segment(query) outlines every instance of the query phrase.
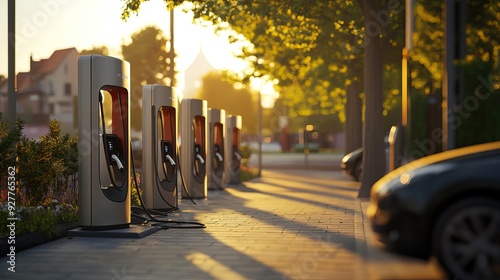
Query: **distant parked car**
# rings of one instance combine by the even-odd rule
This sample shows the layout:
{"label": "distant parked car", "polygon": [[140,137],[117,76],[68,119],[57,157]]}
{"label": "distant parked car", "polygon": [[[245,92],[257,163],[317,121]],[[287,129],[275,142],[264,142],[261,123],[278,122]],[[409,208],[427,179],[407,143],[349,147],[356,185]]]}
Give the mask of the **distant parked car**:
{"label": "distant parked car", "polygon": [[356,181],[361,181],[362,175],[362,162],[363,148],[359,148],[359,149],[345,155],[342,159],[341,164],[340,166],[344,173],[348,175],[353,177]]}
{"label": "distant parked car", "polygon": [[500,279],[500,142],[493,142],[449,151],[426,157],[407,164],[389,173],[374,184],[371,193],[371,203],[368,210],[368,215],[373,230],[388,250],[401,254],[427,259],[434,256],[451,279]]}

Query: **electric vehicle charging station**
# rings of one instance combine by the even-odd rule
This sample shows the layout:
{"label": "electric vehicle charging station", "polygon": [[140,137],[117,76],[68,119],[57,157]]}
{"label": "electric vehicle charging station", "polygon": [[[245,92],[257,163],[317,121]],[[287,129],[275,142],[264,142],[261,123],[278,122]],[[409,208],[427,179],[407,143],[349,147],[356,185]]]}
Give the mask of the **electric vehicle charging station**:
{"label": "electric vehicle charging station", "polygon": [[241,173],[240,166],[242,158],[240,152],[241,139],[242,117],[239,115],[227,115],[225,125],[226,125],[225,152],[225,182],[229,184],[234,184],[241,183],[240,175]]}
{"label": "electric vehicle charging station", "polygon": [[130,177],[130,157],[129,150],[130,110],[129,106],[130,100],[130,67],[129,62],[112,57],[97,55],[87,55],[79,57],[78,66],[78,79],[79,141],[78,145],[79,149],[79,211],[78,224],[84,230],[97,230],[127,228],[131,224],[129,179]]}
{"label": "electric vehicle charging station", "polygon": [[143,109],[142,156],[143,170],[142,174],[143,190],[143,200],[146,208],[158,210],[172,210],[178,207],[177,174],[177,110],[177,100],[174,88],[161,85],[144,85],[143,90],[142,103]]}
{"label": "electric vehicle charging station", "polygon": [[208,132],[207,155],[207,178],[208,190],[218,190],[223,189],[224,158],[224,136],[225,132],[224,128],[225,118],[225,110],[220,109],[208,108]]}
{"label": "electric vehicle charging station", "polygon": [[184,179],[185,188],[181,188],[182,198],[207,198],[207,170],[206,166],[207,160],[206,142],[207,136],[207,101],[198,99],[183,99],[181,103],[180,112],[180,133],[181,137],[180,154],[180,159],[181,174]]}

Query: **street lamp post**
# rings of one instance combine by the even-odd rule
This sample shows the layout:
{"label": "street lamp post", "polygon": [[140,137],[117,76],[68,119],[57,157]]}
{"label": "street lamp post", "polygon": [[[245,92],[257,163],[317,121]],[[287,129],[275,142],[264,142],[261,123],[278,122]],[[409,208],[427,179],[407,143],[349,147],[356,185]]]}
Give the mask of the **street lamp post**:
{"label": "street lamp post", "polygon": [[169,72],[170,80],[170,86],[173,87],[175,86],[175,68],[174,70],[175,65],[174,60],[175,56],[174,45],[174,6],[172,6],[169,11],[170,17],[170,50],[169,54],[170,62],[170,74]]}
{"label": "street lamp post", "polygon": [[[262,153],[263,131],[263,127],[262,123],[263,115],[263,108],[272,108],[274,101],[270,102],[265,102],[263,106],[262,95],[266,93],[266,97],[272,97],[273,89],[275,82],[269,79],[269,76],[265,75],[264,76],[256,77],[252,80],[252,84],[253,88],[257,91],[258,95],[258,142],[257,140],[258,146],[258,176],[260,177],[262,174]],[[262,59],[258,59],[258,64],[262,63]],[[269,101],[269,99],[264,100]]]}
{"label": "street lamp post", "polygon": [[262,167],[262,99],[261,95],[262,95],[261,89],[259,89],[258,96],[258,176],[261,177]]}
{"label": "street lamp post", "polygon": [[15,84],[16,77],[15,72],[15,0],[8,0],[8,41],[7,39],[8,46],[8,107],[9,111],[8,115],[9,129],[13,129],[15,125],[16,119],[16,98],[15,91],[16,93]]}

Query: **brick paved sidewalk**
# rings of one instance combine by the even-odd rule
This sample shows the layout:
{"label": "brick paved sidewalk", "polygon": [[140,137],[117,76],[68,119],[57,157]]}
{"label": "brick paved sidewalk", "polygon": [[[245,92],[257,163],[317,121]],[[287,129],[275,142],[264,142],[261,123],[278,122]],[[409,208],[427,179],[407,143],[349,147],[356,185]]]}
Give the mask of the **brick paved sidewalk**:
{"label": "brick paved sidewalk", "polygon": [[210,191],[208,200],[198,200],[195,206],[188,199],[180,202],[180,211],[169,216],[172,220],[198,221],[206,224],[206,229],[171,229],[159,231],[142,239],[94,238],[75,237],[61,239],[17,253],[16,273],[7,272],[6,257],[0,259],[0,279],[170,279],[379,279],[441,279],[440,275],[436,268],[428,263],[405,259],[381,251],[374,247],[374,240],[363,212],[368,203],[356,199],[359,183],[351,181],[339,172],[304,170],[263,171],[262,178],[240,185],[227,187],[225,191]]}

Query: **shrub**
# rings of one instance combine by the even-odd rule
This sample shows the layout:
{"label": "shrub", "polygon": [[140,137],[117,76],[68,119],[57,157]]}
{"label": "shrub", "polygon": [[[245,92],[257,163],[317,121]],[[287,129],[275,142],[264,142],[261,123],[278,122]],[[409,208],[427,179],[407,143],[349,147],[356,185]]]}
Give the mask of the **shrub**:
{"label": "shrub", "polygon": [[242,158],[241,160],[241,164],[243,167],[247,167],[250,156],[251,158],[252,152],[252,151],[250,147],[248,146],[241,146],[240,149],[240,154]]}
{"label": "shrub", "polygon": [[17,175],[20,188],[26,190],[26,197],[29,198],[25,202],[27,206],[34,206],[41,205],[46,198],[56,198],[62,201],[68,191],[75,192],[76,180],[76,176],[78,169],[78,161],[77,138],[72,138],[67,134],[60,136],[60,126],[57,121],[52,120],[49,125],[49,133],[43,137],[38,141],[31,140],[24,137],[19,141],[17,152],[19,158],[17,165],[19,171]]}
{"label": "shrub", "polygon": [[142,190],[140,187],[141,183],[140,178],[140,174],[136,172],[136,176],[134,180],[134,177],[132,177],[130,181],[131,181],[130,186],[131,190],[131,205],[134,206],[139,206],[141,205],[139,197],[136,186],[135,180],[136,179],[137,179],[137,184],[139,185],[139,189],[141,197],[142,197]]}
{"label": "shrub", "polygon": [[5,177],[10,166],[16,166],[16,147],[23,137],[22,130],[24,126],[24,122],[18,118],[14,127],[10,130],[7,123],[3,119],[3,115],[0,111],[0,173],[0,188],[5,190],[7,186],[6,177]]}
{"label": "shrub", "polygon": [[7,200],[8,195],[7,182],[8,167],[16,166],[16,176],[17,182],[15,194],[15,199],[16,214],[19,221],[16,225],[16,234],[21,234],[29,232],[40,232],[50,236],[55,230],[55,225],[63,223],[77,222],[77,212],[78,190],[76,180],[76,176],[78,169],[78,151],[77,147],[78,139],[67,134],[61,136],[59,123],[54,120],[49,123],[49,133],[37,141],[26,138],[22,133],[25,121],[17,120],[15,126],[10,128],[2,118],[2,113],[0,112],[0,164],[0,236],[3,237],[8,235],[7,220],[9,214]]}
{"label": "shrub", "polygon": [[[16,235],[21,235],[26,233],[35,232],[43,233],[50,237],[51,235],[55,233],[55,225],[60,224],[73,222],[77,220],[77,209],[75,206],[68,204],[61,204],[56,200],[47,200],[46,204],[35,207],[33,206],[25,207],[27,206],[19,206],[16,210],[17,212]],[[8,210],[7,205],[0,204],[0,237],[5,237],[9,235],[9,230],[7,226]]]}

